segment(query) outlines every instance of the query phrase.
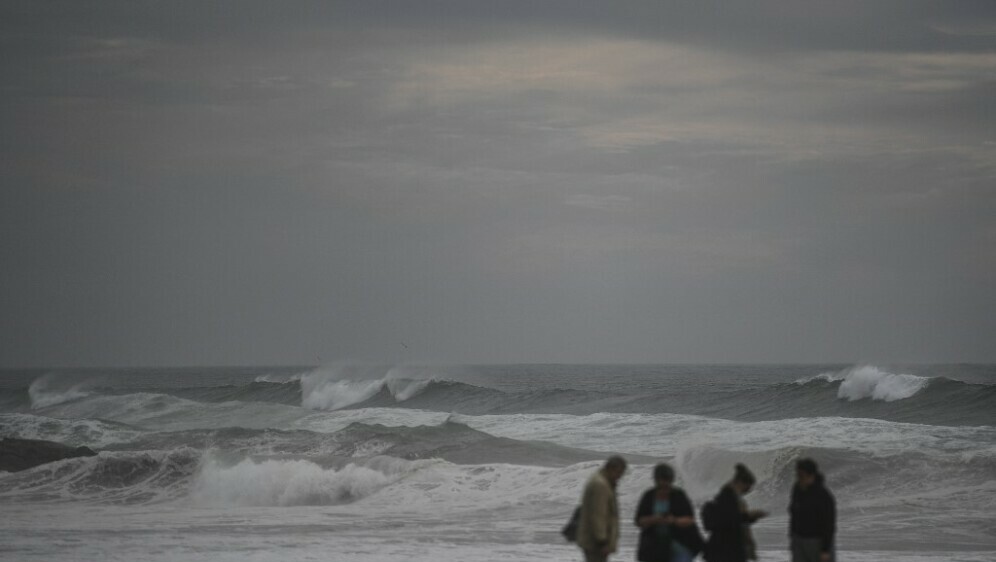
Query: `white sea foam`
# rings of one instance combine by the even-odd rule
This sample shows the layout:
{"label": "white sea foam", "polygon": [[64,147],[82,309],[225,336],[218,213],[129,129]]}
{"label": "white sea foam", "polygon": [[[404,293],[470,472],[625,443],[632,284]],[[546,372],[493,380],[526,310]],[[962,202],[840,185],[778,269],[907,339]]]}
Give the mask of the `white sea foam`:
{"label": "white sea foam", "polygon": [[302,382],[302,404],[305,408],[323,410],[335,410],[370,399],[380,391],[384,384],[384,380],[364,381],[342,380],[327,380],[315,377],[303,377]]}
{"label": "white sea foam", "polygon": [[906,374],[894,374],[870,365],[864,365],[833,372],[822,373],[816,376],[798,379],[794,383],[802,385],[815,381],[834,382],[840,382],[837,394],[838,398],[854,401],[867,398],[889,402],[909,398],[924,388],[929,385],[930,378]]}
{"label": "white sea foam", "polygon": [[397,401],[402,402],[422,392],[428,385],[434,381],[430,379],[421,380],[417,380],[397,378],[386,378],[386,384],[392,395]]}
{"label": "white sea foam", "polygon": [[186,494],[188,480],[201,453],[191,448],[182,447],[166,451],[158,450],[118,452],[102,451],[96,456],[65,459],[45,464],[12,474],[0,480],[0,498],[6,500],[55,501],[90,500],[105,503],[148,503],[175,499]]}
{"label": "white sea foam", "polygon": [[[435,562],[446,559],[467,562],[574,562],[581,556],[576,546],[564,542],[556,531],[565,515],[554,518],[527,513],[517,518],[489,519],[486,513],[469,519],[463,511],[454,518],[437,509],[403,519],[356,512],[351,505],[340,508],[243,508],[235,512],[230,507],[154,510],[141,506],[75,506],[57,505],[18,510],[0,530],[1,542],[22,562],[47,562],[51,560],[100,560],[142,562],[273,562],[302,562],[318,560],[337,562]],[[868,532],[865,518],[840,518],[838,534],[842,556],[851,562],[990,562],[996,558],[992,540],[958,550],[937,543],[931,527],[898,528],[902,539],[911,539],[898,550],[881,550],[854,535]],[[784,545],[784,519],[777,512],[757,525],[776,529],[755,529],[760,559],[769,562],[788,562],[790,555]],[[619,551],[612,560],[633,560],[637,531],[634,525],[623,524]],[[881,532],[895,536],[895,528],[886,526]]]}
{"label": "white sea foam", "polygon": [[436,425],[443,423],[450,415],[444,412],[412,409],[382,408],[362,408],[349,410],[311,412],[292,423],[290,429],[300,429],[323,433],[332,433],[340,430],[354,423],[376,424],[396,427],[401,426],[410,427]]}
{"label": "white sea foam", "polygon": [[911,397],[928,385],[930,379],[908,374],[894,374],[883,371],[873,366],[861,366],[847,371],[838,389],[838,398],[846,398],[851,401],[867,398],[889,402]]}
{"label": "white sea foam", "polygon": [[[558,513],[575,502],[586,478],[600,466],[600,461],[588,462],[557,468],[500,464],[460,465],[438,460],[407,460],[382,456],[332,469],[307,460],[268,459],[264,460],[244,459],[234,465],[208,455],[203,461],[190,486],[190,501],[199,506],[291,506],[314,505],[332,506],[350,503],[350,513],[409,513],[413,514],[491,511],[528,506],[544,509],[555,508]],[[629,501],[645,487],[646,481],[631,479],[623,483],[620,493]]]}
{"label": "white sea foam", "polygon": [[[244,508],[235,512],[229,507],[162,510],[123,506],[110,510],[88,506],[45,506],[17,513],[18,522],[0,530],[0,541],[16,555],[18,562],[48,562],[52,560],[99,560],[141,562],[313,562],[320,559],[335,562],[436,562],[444,559],[465,562],[575,562],[581,557],[576,546],[564,542],[556,531],[561,518],[527,516],[513,520],[468,519],[462,512],[455,521],[436,511],[403,520],[360,514],[331,513],[335,508],[261,509]],[[851,562],[992,562],[996,555],[990,543],[980,548],[954,550],[930,542],[934,535],[924,535],[919,524],[913,529],[922,536],[899,550],[869,550],[852,537],[852,530],[862,532],[861,522],[841,519],[838,534],[842,557]],[[788,562],[790,555],[784,544],[784,525],[778,524],[776,532],[754,531],[759,543],[759,559],[769,562]],[[636,526],[623,524],[619,551],[612,560],[633,560],[636,543]],[[758,523],[765,527],[777,514]],[[58,540],[69,535],[73,540]]]}
{"label": "white sea foam", "polygon": [[142,433],[138,431],[93,419],[58,419],[28,414],[0,414],[0,437],[11,437],[25,439],[38,439],[55,441],[74,446],[85,445],[93,447],[101,447],[134,439]]}
{"label": "white sea foam", "polygon": [[[400,426],[440,425],[448,413],[396,407],[333,411],[249,402],[201,403],[157,394],[94,395],[49,406],[43,414],[54,417],[97,417],[141,425],[141,449],[158,440],[153,432],[193,428],[218,429],[217,456],[202,458],[204,436],[194,431],[197,446],[180,451],[104,451],[97,457],[61,461],[19,473],[0,474],[0,542],[19,560],[230,560],[310,560],[316,557],[359,562],[456,559],[480,562],[577,559],[577,547],[564,543],[556,532],[577,503],[585,479],[600,466],[599,460],[555,467],[498,463],[466,465],[436,460],[413,461],[384,457],[330,460],[354,434],[379,433],[382,429],[318,436],[296,432],[240,433],[239,428],[294,429],[334,432],[354,422]],[[786,506],[794,459],[803,453],[817,458],[839,503],[839,542],[848,559],[862,562],[909,561],[923,562],[995,560],[996,537],[990,521],[996,500],[996,426],[936,426],[842,417],[815,417],[751,422],[664,413],[598,413],[587,415],[548,414],[462,415],[451,419],[496,436],[626,454],[633,465],[619,487],[620,513],[630,516],[642,491],[651,485],[651,464],[658,459],[672,463],[697,506],[731,476],[733,462],[745,462],[760,479],[748,502],[773,513],[754,528],[764,560],[785,561]],[[0,434],[95,435],[125,434],[133,428],[88,420],[58,420],[18,414],[0,418]],[[418,395],[430,382],[382,370],[378,373],[341,373],[336,381],[383,382],[378,391],[400,401]],[[809,379],[819,381],[799,393],[830,399],[854,368]],[[617,558],[633,557],[638,531],[626,523]],[[889,389],[886,373],[862,392],[869,402]],[[379,443],[373,438],[356,449],[358,455],[377,454]],[[163,446],[187,442],[184,435],[161,434]],[[416,440],[422,431],[398,431]]]}
{"label": "white sea foam", "polygon": [[317,410],[336,410],[368,400],[385,388],[390,392],[395,401],[400,402],[407,400],[424,390],[434,380],[430,379],[413,379],[402,368],[392,368],[380,377],[372,378],[367,377],[355,378],[354,374],[345,369],[323,367],[301,376],[302,400],[302,407]]}
{"label": "white sea foam", "polygon": [[325,468],[313,462],[304,460],[266,460],[259,462],[247,458],[234,465],[227,465],[212,458],[206,459],[197,473],[192,489],[192,498],[195,503],[206,505],[267,506],[332,505],[351,502],[370,495],[398,480],[420,466],[413,462],[383,457],[364,465],[350,464],[340,469]]}
{"label": "white sea foam", "polygon": [[[426,463],[421,470],[415,471],[395,483],[382,493],[365,498],[358,507],[367,512],[444,513],[474,512],[495,513],[501,510],[521,510],[535,515],[544,511],[551,511],[556,514],[567,513],[578,499],[585,480],[601,466],[599,461],[580,463],[564,467],[545,467],[501,464],[459,465],[441,461],[421,461]],[[628,505],[646,485],[645,480],[623,479],[618,491]],[[649,466],[643,472],[649,474]]]}
{"label": "white sea foam", "polygon": [[278,383],[282,384],[300,381],[304,374],[302,373],[298,373],[290,376],[285,376],[266,374],[255,377],[254,382],[261,383]]}
{"label": "white sea foam", "polygon": [[91,394],[83,390],[84,385],[80,384],[76,385],[69,389],[56,390],[52,388],[52,379],[48,376],[41,376],[33,381],[29,387],[28,391],[33,410],[75,400],[89,396]]}
{"label": "white sea foam", "polygon": [[496,436],[522,440],[547,441],[565,446],[595,450],[672,457],[685,447],[703,444],[741,452],[757,452],[796,446],[848,450],[870,454],[887,454],[913,450],[943,454],[976,451],[984,455],[996,455],[992,445],[996,440],[996,428],[931,426],[862,418],[820,417],[744,422],[677,414],[646,414],[601,413],[581,416],[562,414],[527,414],[472,416],[454,415],[453,420]]}

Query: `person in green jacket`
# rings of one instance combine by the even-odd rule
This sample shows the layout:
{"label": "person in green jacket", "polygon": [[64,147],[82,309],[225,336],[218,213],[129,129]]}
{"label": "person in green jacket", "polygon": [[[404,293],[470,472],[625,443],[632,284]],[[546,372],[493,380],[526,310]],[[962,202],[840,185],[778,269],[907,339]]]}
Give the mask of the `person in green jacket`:
{"label": "person in green jacket", "polygon": [[617,551],[619,535],[619,511],[616,496],[616,485],[626,471],[627,463],[622,457],[614,456],[609,458],[601,469],[590,477],[586,484],[582,495],[577,542],[584,553],[585,562],[606,562],[609,555]]}

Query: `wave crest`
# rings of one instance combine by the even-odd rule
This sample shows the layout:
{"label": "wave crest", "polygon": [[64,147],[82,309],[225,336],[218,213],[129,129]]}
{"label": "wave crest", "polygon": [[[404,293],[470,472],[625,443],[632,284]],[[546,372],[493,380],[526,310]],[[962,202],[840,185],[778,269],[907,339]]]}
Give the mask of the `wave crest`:
{"label": "wave crest", "polygon": [[124,424],[95,419],[61,419],[25,414],[0,414],[0,437],[8,437],[24,439],[37,439],[54,441],[73,446],[85,445],[95,447],[104,447],[111,444],[128,441],[137,438],[142,432],[136,428]]}
{"label": "wave crest", "polygon": [[796,384],[801,385],[817,382],[831,383],[840,382],[837,392],[837,399],[846,399],[853,402],[867,398],[874,400],[889,402],[910,398],[925,388],[930,384],[931,378],[907,374],[894,374],[871,365],[863,365],[834,372],[822,373],[813,377],[796,380]]}
{"label": "wave crest", "polygon": [[83,390],[84,384],[78,384],[68,389],[58,390],[53,389],[51,384],[52,378],[46,374],[32,381],[28,389],[28,393],[31,401],[31,408],[37,409],[72,401],[87,397],[91,393]]}
{"label": "wave crest", "polygon": [[320,410],[336,410],[367,401],[386,388],[396,402],[402,402],[416,396],[436,379],[412,379],[402,369],[396,368],[389,369],[385,374],[377,378],[370,378],[370,373],[360,373],[359,377],[344,369],[333,369],[323,368],[301,376],[300,380],[302,396],[302,406],[309,409]]}
{"label": "wave crest", "polygon": [[847,371],[838,389],[837,398],[845,398],[851,401],[867,398],[889,402],[911,397],[927,386],[930,380],[929,378],[906,374],[895,374],[884,371],[872,366],[861,366]]}
{"label": "wave crest", "polygon": [[154,451],[102,452],[95,457],[74,458],[57,461],[5,476],[0,482],[0,498],[16,498],[21,501],[71,501],[86,500],[104,503],[150,503],[175,499],[185,494],[188,478],[193,473],[200,455],[199,451],[185,447],[169,451]]}
{"label": "wave crest", "polygon": [[258,462],[248,458],[228,467],[215,459],[208,459],[202,465],[194,481],[192,493],[196,503],[215,505],[267,506],[331,505],[349,503],[370,495],[392,484],[422,465],[381,456],[366,465],[349,464],[339,469],[326,468],[307,460],[266,460]]}

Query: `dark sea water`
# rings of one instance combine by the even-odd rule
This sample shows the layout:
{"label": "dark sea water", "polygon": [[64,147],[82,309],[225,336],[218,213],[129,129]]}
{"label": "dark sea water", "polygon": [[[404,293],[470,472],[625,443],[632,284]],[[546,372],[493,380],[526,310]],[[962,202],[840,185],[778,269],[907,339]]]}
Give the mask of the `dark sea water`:
{"label": "dark sea water", "polygon": [[609,453],[622,453],[633,467],[620,486],[625,531],[619,560],[632,559],[636,538],[627,520],[657,461],[671,462],[696,505],[713,495],[730,476],[734,462],[745,462],[760,479],[748,502],[773,513],[755,529],[765,560],[785,560],[786,504],[797,457],[810,456],[820,462],[839,504],[839,547],[849,560],[996,560],[996,366],[978,365],[699,365],[593,366],[589,365],[405,366],[344,365],[319,367],[0,371],[0,436],[44,439],[99,449],[98,457],[66,460],[18,473],[0,473],[0,560],[575,560],[578,554],[556,532],[577,501],[584,480]]}

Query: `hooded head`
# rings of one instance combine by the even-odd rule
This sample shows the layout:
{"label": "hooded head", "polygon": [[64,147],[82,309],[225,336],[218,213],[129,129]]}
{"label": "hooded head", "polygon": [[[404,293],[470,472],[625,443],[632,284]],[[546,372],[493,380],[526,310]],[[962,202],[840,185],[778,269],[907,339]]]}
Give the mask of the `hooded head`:
{"label": "hooded head", "polygon": [[815,461],[809,458],[803,458],[796,461],[796,483],[802,489],[807,489],[814,485],[822,485],[823,481],[823,475],[819,472],[818,467]]}

